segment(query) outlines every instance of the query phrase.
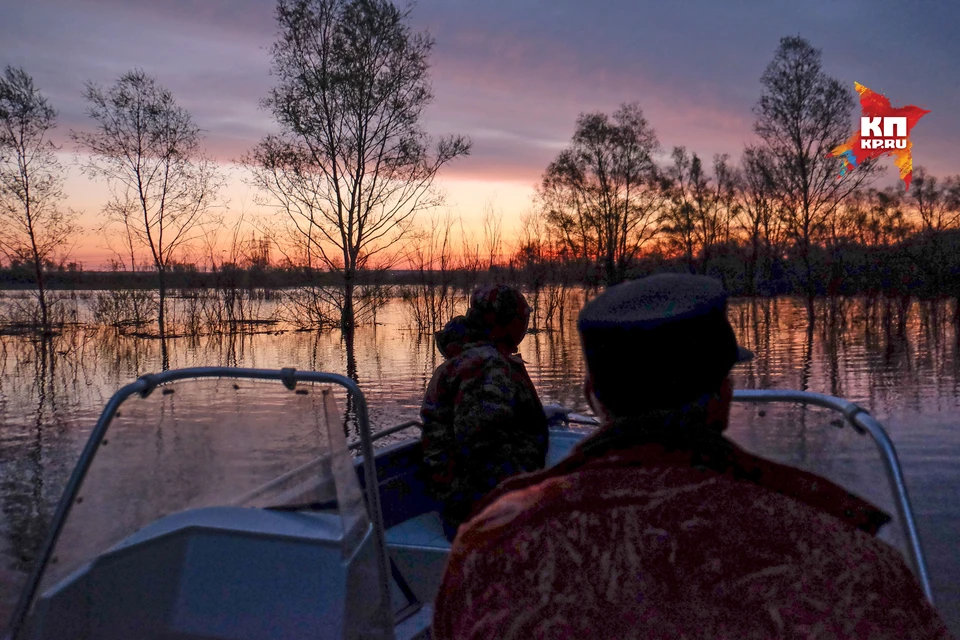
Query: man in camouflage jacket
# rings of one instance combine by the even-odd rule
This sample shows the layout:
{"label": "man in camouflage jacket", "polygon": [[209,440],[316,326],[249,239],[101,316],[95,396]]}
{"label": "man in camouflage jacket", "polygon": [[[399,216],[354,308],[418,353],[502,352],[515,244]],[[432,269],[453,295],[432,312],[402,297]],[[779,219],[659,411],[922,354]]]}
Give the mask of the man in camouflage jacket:
{"label": "man in camouflage jacket", "polygon": [[[442,517],[449,537],[470,514],[473,505],[501,481],[514,474],[542,469],[545,463],[548,435],[546,416],[535,389],[516,350],[525,333],[530,310],[521,293],[505,285],[478,288],[474,294],[465,320],[438,336],[438,345],[442,337],[443,352],[453,354],[435,372],[426,391],[422,408],[424,469],[428,493],[443,503]],[[456,332],[460,337],[449,335],[449,331]]]}

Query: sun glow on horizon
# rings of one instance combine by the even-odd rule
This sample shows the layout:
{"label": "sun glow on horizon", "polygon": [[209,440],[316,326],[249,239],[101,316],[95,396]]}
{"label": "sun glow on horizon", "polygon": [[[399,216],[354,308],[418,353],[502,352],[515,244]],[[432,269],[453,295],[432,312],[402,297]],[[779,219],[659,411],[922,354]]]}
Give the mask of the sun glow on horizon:
{"label": "sun glow on horizon", "polygon": [[[484,241],[483,219],[488,209],[503,217],[501,230],[504,253],[511,251],[520,232],[522,215],[532,210],[534,185],[518,181],[446,177],[441,173],[433,184],[446,196],[444,205],[433,210],[420,211],[417,215],[418,225],[429,227],[433,219],[449,216],[455,221],[454,246],[459,248],[464,241],[481,245]],[[81,231],[74,240],[67,262],[79,263],[86,270],[108,270],[116,256],[109,246],[104,229],[108,221],[102,212],[110,197],[110,189],[105,181],[92,179],[82,173],[81,166],[84,158],[78,154],[64,151],[57,154],[65,173],[63,206],[78,211]],[[233,163],[220,163],[228,179],[220,197],[223,223],[215,238],[208,237],[194,243],[182,258],[188,262],[203,262],[202,255],[209,255],[210,242],[215,243],[221,253],[226,249],[238,220],[243,217],[242,233],[245,237],[270,235],[269,230],[283,223],[284,214],[262,203],[264,197],[244,181],[246,169]],[[402,261],[395,264],[402,269]],[[275,261],[278,252],[273,251]]]}

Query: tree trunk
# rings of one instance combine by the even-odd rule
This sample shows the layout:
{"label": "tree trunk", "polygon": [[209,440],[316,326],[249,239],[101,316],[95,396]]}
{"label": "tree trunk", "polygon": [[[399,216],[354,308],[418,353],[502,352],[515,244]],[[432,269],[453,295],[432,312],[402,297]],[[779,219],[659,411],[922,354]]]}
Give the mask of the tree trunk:
{"label": "tree trunk", "polygon": [[759,247],[759,237],[754,233],[751,239],[751,252],[749,260],[747,262],[746,283],[746,293],[751,296],[754,296],[756,292],[756,282]]}
{"label": "tree trunk", "polygon": [[808,298],[812,300],[815,293],[815,284],[813,280],[813,271],[810,253],[811,249],[809,238],[805,237],[801,239],[801,249],[802,261],[804,269],[804,290]]}
{"label": "tree trunk", "polygon": [[48,308],[45,293],[42,265],[36,251],[34,251],[34,256],[35,270],[38,292],[38,297],[41,314],[41,330],[44,335],[50,335],[52,332],[50,324]]}
{"label": "tree trunk", "polygon": [[607,286],[613,286],[620,283],[618,271],[612,253],[608,252],[604,259],[604,262],[606,281]]}
{"label": "tree trunk", "polygon": [[343,304],[341,312],[341,329],[344,331],[352,331],[355,326],[354,295],[355,280],[353,271],[348,269],[344,273],[344,295]]}
{"label": "tree trunk", "polygon": [[164,266],[158,264],[159,294],[158,329],[161,340],[162,340],[166,337],[165,326],[165,309],[166,293],[165,270]]}

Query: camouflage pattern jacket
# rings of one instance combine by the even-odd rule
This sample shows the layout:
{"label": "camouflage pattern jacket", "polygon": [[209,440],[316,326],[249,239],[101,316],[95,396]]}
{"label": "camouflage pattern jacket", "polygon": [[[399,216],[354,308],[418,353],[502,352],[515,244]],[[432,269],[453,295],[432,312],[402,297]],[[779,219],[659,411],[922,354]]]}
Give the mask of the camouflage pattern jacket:
{"label": "camouflage pattern jacket", "polygon": [[439,640],[565,638],[950,638],[948,630],[898,552],[872,534],[890,518],[871,504],[820,477],[750,455],[715,433],[690,440],[665,432],[631,436],[614,423],[584,442],[565,460],[549,470],[508,479],[478,506],[478,514],[458,530],[435,606],[433,637]]}
{"label": "camouflage pattern jacket", "polygon": [[519,355],[507,353],[489,343],[472,343],[465,346],[462,352],[444,362],[435,372],[426,391],[421,412],[423,426],[424,478],[429,494],[444,503],[444,516],[453,523],[460,523],[468,517],[475,502],[506,478],[517,473],[539,470],[544,467],[548,441],[547,422],[542,405]]}

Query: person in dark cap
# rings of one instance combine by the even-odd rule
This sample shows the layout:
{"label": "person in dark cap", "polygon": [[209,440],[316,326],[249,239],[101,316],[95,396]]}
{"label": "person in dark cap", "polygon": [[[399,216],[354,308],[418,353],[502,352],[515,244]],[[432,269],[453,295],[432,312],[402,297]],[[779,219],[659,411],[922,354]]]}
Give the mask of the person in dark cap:
{"label": "person in dark cap", "polygon": [[517,349],[526,332],[531,309],[520,292],[503,284],[479,287],[473,294],[466,315],[452,319],[436,336],[438,348],[448,359],[436,369],[426,391],[421,411],[424,480],[428,494],[442,503],[441,514],[448,537],[452,538],[457,528],[470,514],[475,503],[504,479],[514,474],[542,469],[545,463],[548,438],[546,414]]}
{"label": "person in dark cap", "polygon": [[731,368],[752,355],[740,347],[726,316],[726,296],[718,281],[700,276],[662,274],[611,287],[583,308],[578,323],[587,369],[585,394],[603,424],[564,460],[549,470],[508,479],[477,506],[476,515],[463,525],[455,539],[435,605],[434,639],[601,638],[950,638],[945,626],[898,552],[874,536],[889,515],[819,476],[752,456],[724,437],[732,397]]}

